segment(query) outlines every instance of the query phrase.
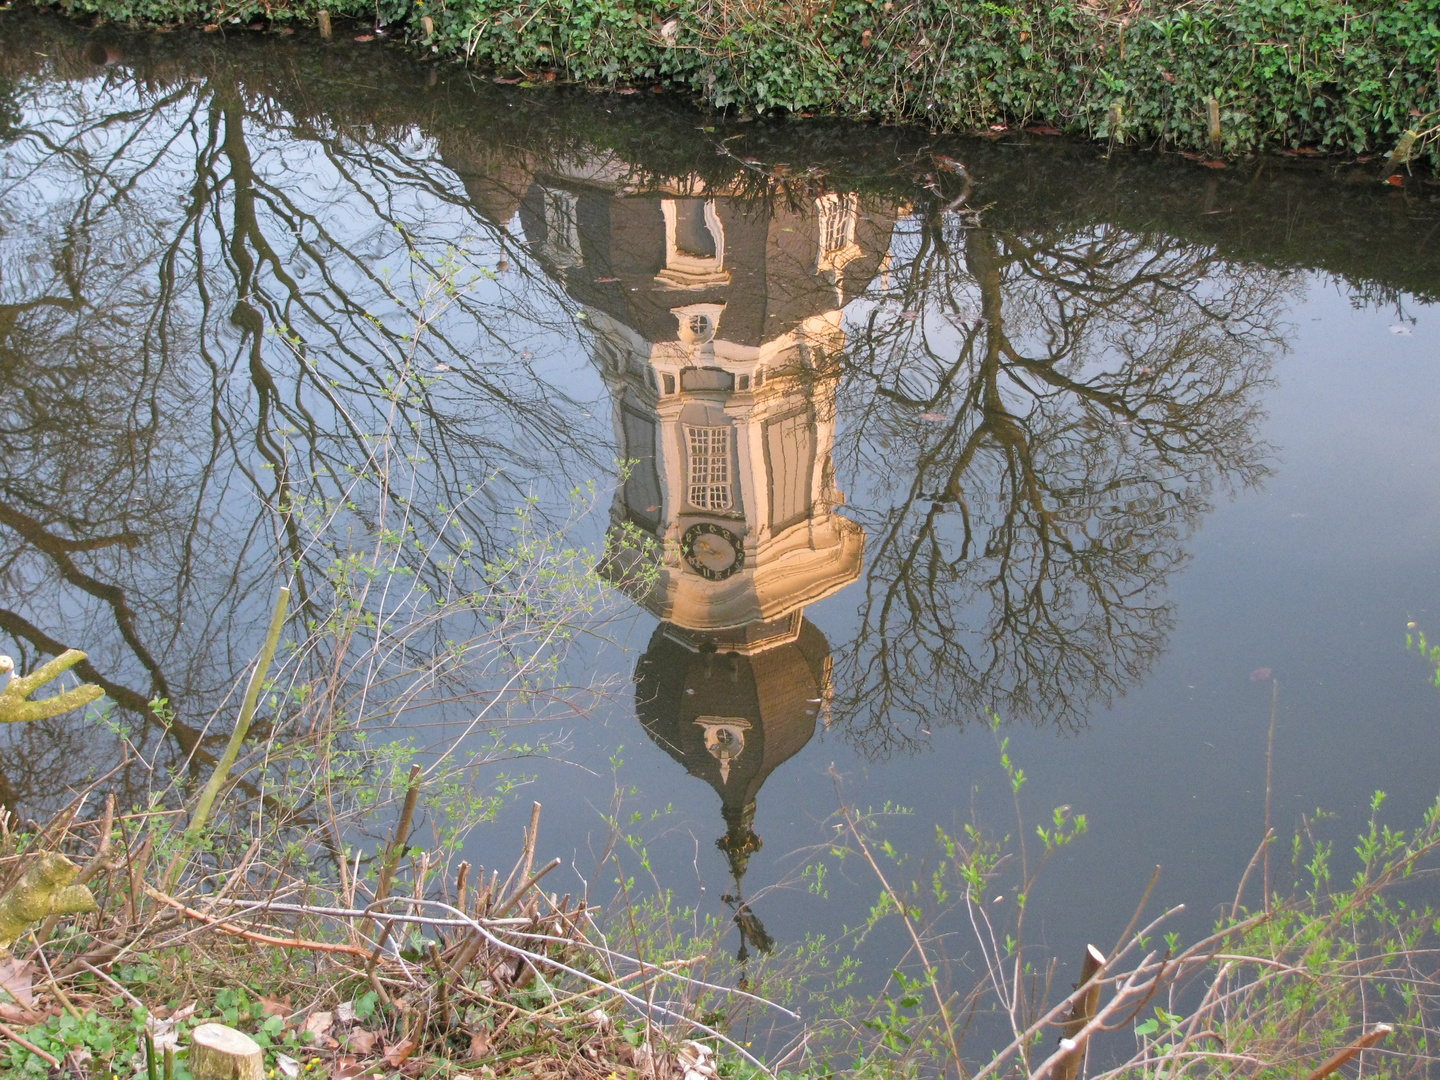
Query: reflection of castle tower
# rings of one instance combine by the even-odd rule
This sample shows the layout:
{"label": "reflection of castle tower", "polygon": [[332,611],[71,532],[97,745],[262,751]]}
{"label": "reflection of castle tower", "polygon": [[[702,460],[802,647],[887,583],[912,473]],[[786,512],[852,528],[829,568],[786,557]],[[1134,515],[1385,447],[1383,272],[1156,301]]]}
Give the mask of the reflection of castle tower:
{"label": "reflection of castle tower", "polygon": [[[637,669],[637,711],[651,738],[720,794],[726,831],[719,842],[738,884],[760,841],[753,828],[756,794],[768,774],[808,743],[828,693],[829,647],[802,610],[855,580],[861,572],[863,533],[834,510],[844,499],[834,486],[831,461],[838,354],[845,344],[841,310],[879,271],[888,252],[891,216],[863,213],[854,194],[750,201],[704,191],[697,180],[674,185],[664,193],[635,193],[615,163],[599,162],[533,184],[518,210],[526,239],[548,271],[584,306],[613,403],[617,444],[630,469],[612,508],[613,523],[634,526],[664,545],[659,582],[642,600],[662,621]],[[744,940],[763,948],[768,937],[736,895]]]}
{"label": "reflection of castle tower", "polygon": [[586,308],[605,378],[614,398],[616,437],[631,470],[611,512],[616,522],[629,521],[665,544],[660,584],[645,601],[689,648],[705,645],[747,654],[796,637],[803,607],[858,578],[864,538],[856,525],[832,512],[843,498],[834,488],[831,454],[835,428],[836,353],[845,345],[840,310],[877,272],[889,246],[890,218],[862,213],[856,196],[829,194],[777,205],[675,189],[671,195],[631,194],[595,166],[579,177],[534,184],[519,210],[525,234],[544,264]]}

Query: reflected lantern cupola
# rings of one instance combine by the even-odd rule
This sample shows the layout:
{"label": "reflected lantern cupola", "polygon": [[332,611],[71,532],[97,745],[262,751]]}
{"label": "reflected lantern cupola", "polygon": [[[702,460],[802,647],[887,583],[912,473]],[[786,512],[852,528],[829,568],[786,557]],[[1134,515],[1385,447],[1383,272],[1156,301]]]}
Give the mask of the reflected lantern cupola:
{"label": "reflected lantern cupola", "polygon": [[[662,624],[656,631],[635,672],[636,712],[649,737],[692,775],[706,782],[718,794],[725,831],[715,844],[724,853],[736,885],[737,903],[750,856],[763,845],[755,829],[756,800],[761,787],[776,769],[800,752],[813,736],[817,719],[829,697],[831,657],[827,641],[812,623],[802,618],[794,639],[750,655],[689,648],[677,638],[684,632]],[[747,912],[756,936],[764,930]]]}

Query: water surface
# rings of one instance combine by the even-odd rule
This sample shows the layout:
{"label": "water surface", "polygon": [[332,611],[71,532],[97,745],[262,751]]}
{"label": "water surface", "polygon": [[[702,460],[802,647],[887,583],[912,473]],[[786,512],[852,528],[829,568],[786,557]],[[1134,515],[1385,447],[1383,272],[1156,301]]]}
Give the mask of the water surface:
{"label": "water surface", "polygon": [[[133,789],[222,736],[202,732],[255,646],[276,582],[289,577],[304,602],[347,537],[308,533],[301,508],[354,499],[349,536],[377,527],[380,510],[354,478],[386,423],[411,432],[417,469],[402,501],[422,532],[457,524],[480,553],[504,552],[520,502],[554,523],[572,515],[571,489],[595,482],[599,503],[571,532],[592,546],[617,529],[654,539],[666,554],[653,589],[616,600],[603,645],[579,647],[571,665],[593,676],[582,711],[550,710],[556,752],[522,764],[546,810],[545,841],[588,877],[617,783],[633,788],[658,882],[722,917],[748,902],[743,949],[856,925],[877,893],[859,867],[837,867],[823,898],[800,878],[838,803],[905,807],[886,824],[902,849],[930,850],[936,824],[1027,832],[1060,804],[1088,817],[1089,836],[1060,853],[1031,900],[1031,934],[1064,957],[1118,934],[1157,863],[1157,902],[1189,905],[1182,929],[1195,934],[1229,898],[1262,833],[1271,679],[1279,681],[1272,815],[1283,836],[1324,808],[1343,847],[1379,788],[1401,824],[1436,797],[1438,698],[1404,639],[1407,622],[1438,628],[1440,343],[1436,189],[1417,180],[1391,189],[1360,165],[1270,159],[1221,170],[1020,134],[991,142],[938,141],[921,132],[715,117],[642,96],[498,85],[457,69],[415,66],[375,47],[237,38],[126,38],[8,13],[0,25],[0,538],[3,647],[23,664],[79,646],[144,751],[120,775]],[[0,801],[36,812],[122,757],[108,727],[69,719],[4,733]],[[409,336],[444,266],[468,285],[413,345]],[[502,859],[527,811],[517,804],[473,841],[478,859]],[[998,744],[1027,774],[1018,826]],[[166,736],[145,704],[158,696],[176,715]],[[394,380],[417,370],[424,388],[394,399]]]}

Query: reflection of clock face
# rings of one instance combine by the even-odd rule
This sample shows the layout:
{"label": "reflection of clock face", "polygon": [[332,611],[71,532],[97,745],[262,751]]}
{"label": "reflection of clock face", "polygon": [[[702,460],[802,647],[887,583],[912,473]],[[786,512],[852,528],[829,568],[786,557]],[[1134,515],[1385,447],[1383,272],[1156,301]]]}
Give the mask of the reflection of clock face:
{"label": "reflection of clock face", "polygon": [[741,540],[733,533],[718,524],[703,522],[692,526],[684,533],[681,542],[681,554],[690,567],[706,579],[714,581],[723,580],[743,568],[744,554]]}

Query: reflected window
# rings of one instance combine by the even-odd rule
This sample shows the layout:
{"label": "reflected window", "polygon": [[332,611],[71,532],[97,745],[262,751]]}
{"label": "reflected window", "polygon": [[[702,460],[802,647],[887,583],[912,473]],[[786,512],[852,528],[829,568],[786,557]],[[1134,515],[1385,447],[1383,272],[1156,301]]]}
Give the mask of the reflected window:
{"label": "reflected window", "polygon": [[863,254],[854,240],[858,218],[858,197],[854,192],[843,195],[830,193],[816,199],[819,240],[816,274],[838,275],[846,264]]}
{"label": "reflected window", "polygon": [[718,331],[718,322],[725,308],[725,304],[701,303],[672,308],[670,313],[677,318],[677,335],[680,341],[691,346],[705,345],[714,340]]}
{"label": "reflected window", "polygon": [[817,437],[813,416],[807,408],[767,421],[763,428],[770,502],[771,527],[776,533],[808,519],[812,512],[812,484],[817,446]]}
{"label": "reflected window", "polygon": [[745,747],[745,736],[752,726],[748,720],[738,717],[700,716],[693,722],[703,729],[706,750],[720,765],[721,783],[728,783],[731,764],[743,754]]}
{"label": "reflected window", "polygon": [[698,199],[676,200],[675,246],[679,253],[694,258],[712,260],[717,256],[716,238],[706,219],[707,201]]}
{"label": "reflected window", "polygon": [[730,428],[726,426],[707,427],[686,425],[689,454],[689,469],[688,502],[699,509],[726,510],[732,506],[732,493],[730,467]]}
{"label": "reflected window", "polygon": [[578,197],[574,194],[565,190],[544,189],[545,252],[550,262],[558,266],[567,267],[580,265],[583,260],[581,252],[578,225]]}
{"label": "reflected window", "polygon": [[626,458],[631,465],[624,484],[624,499],[632,518],[652,531],[659,526],[662,503],[661,490],[655,451],[656,427],[653,419],[634,410],[628,406],[622,407],[622,421]]}
{"label": "reflected window", "polygon": [[656,277],[656,281],[675,289],[702,289],[728,283],[731,275],[724,269],[725,247],[724,230],[713,200],[690,199],[662,199],[661,207],[665,223],[666,247],[664,267]]}

